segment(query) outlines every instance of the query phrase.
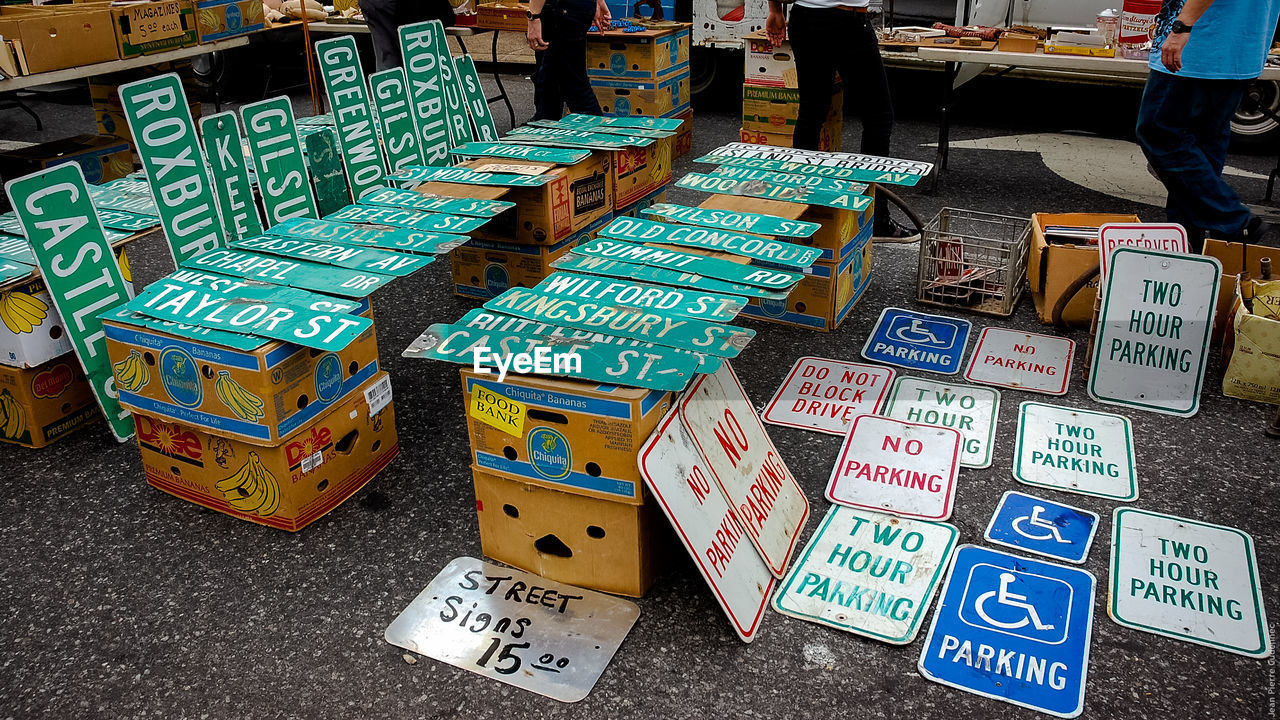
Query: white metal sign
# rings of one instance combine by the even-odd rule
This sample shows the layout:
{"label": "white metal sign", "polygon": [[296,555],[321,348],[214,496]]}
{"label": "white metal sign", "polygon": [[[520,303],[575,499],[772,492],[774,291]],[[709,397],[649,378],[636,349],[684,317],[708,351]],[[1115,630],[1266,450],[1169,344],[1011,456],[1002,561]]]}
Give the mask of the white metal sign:
{"label": "white metal sign", "polygon": [[743,527],[775,577],[783,576],[809,513],[808,501],[771,440],[729,363],[725,361],[717,371],[699,377],[679,401],[680,416],[712,475]]}
{"label": "white metal sign", "polygon": [[638,456],[638,466],[647,486],[661,507],[739,636],[745,642],[753,641],[776,578],[746,538],[743,528],[720,490],[714,485],[710,472],[689,435],[678,419],[678,410],[672,409],[644,445]]}
{"label": "white metal sign", "polygon": [[1178,224],[1109,223],[1102,225],[1099,229],[1100,283],[1105,283],[1108,276],[1108,265],[1110,252],[1118,247],[1129,247],[1173,253],[1184,254],[1189,252],[1186,230]]}
{"label": "white metal sign", "polygon": [[1260,659],[1271,655],[1272,651],[1252,538],[1238,529],[1131,508],[1117,508],[1114,513],[1108,614],[1120,625]]}
{"label": "white metal sign", "polygon": [[962,437],[961,465],[965,467],[982,468],[990,467],[992,461],[996,421],[999,413],[1000,395],[996,390],[956,384],[951,384],[904,376],[896,380],[882,414],[887,417],[905,421],[947,427],[958,430]]}
{"label": "white metal sign", "polygon": [[971,382],[1052,395],[1065,395],[1068,390],[1075,351],[1075,341],[1065,338],[992,327],[987,327],[983,331],[971,356],[965,376]]}
{"label": "white metal sign", "polygon": [[907,517],[931,520],[946,520],[952,512],[961,451],[961,435],[957,430],[938,426],[904,422],[882,417],[863,415],[855,419],[833,469],[826,492],[827,499],[834,503]]}
{"label": "white metal sign", "polygon": [[844,436],[855,416],[878,413],[896,372],[886,367],[813,357],[801,357],[795,364],[761,416],[768,423]]}
{"label": "white metal sign", "polygon": [[906,519],[833,505],[775,595],[773,605],[778,612],[897,645],[910,644],[916,636],[922,620],[948,565],[959,532],[949,524]]}
{"label": "white metal sign", "polygon": [[1136,500],[1139,494],[1131,425],[1128,419],[1119,415],[1024,401],[1020,407],[1013,471],[1014,478],[1024,484],[1126,501]]}
{"label": "white metal sign", "polygon": [[1111,252],[1112,279],[1121,279],[1104,285],[1089,382],[1089,393],[1096,401],[1174,415],[1193,416],[1198,410],[1222,269],[1218,259],[1120,247]]}

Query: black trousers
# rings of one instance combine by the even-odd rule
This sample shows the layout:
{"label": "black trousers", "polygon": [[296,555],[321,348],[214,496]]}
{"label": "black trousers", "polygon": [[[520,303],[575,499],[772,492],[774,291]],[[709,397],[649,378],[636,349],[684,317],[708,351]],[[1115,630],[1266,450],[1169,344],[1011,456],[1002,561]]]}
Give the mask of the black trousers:
{"label": "black trousers", "polygon": [[454,25],[455,15],[448,0],[361,0],[360,7],[369,27],[376,57],[377,70],[399,67],[403,64],[398,33],[400,26],[438,18],[447,27]]}
{"label": "black trousers", "polygon": [[[795,62],[800,100],[794,136],[795,148],[817,150],[822,125],[829,112],[835,74],[838,70],[843,85],[846,107],[851,107],[861,116],[862,126],[861,153],[888,157],[894,116],[888,81],[880,55],[877,39],[868,14],[833,8],[817,9],[797,5],[792,7],[788,27]],[[889,218],[887,203],[876,203],[876,229],[883,229]]]}
{"label": "black trousers", "polygon": [[595,0],[555,0],[546,4],[542,14],[543,39],[548,45],[547,50],[535,52],[536,66],[534,81],[535,120],[556,120],[561,118],[564,104],[573,113],[601,115],[601,108],[591,88],[586,69],[586,35],[593,21],[596,9]]}

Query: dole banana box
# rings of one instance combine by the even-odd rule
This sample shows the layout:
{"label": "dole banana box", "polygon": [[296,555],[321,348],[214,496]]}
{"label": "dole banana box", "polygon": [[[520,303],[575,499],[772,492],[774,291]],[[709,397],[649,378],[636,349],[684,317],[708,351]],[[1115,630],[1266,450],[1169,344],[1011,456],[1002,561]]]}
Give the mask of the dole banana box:
{"label": "dole banana box", "polygon": [[100,417],[98,406],[78,360],[73,353],[69,352],[37,367],[19,368],[0,365],[0,441],[36,448],[43,447]]}
{"label": "dole banana box", "polygon": [[[819,262],[834,263],[854,248],[849,242],[873,224],[874,202],[861,212],[824,206],[736,196],[714,194],[703,201],[699,207],[771,215],[788,219],[817,223],[821,227],[812,235],[804,238],[782,237],[781,240],[820,249]],[[866,194],[874,198],[875,185],[871,184]]]}
{"label": "dole banana box", "polygon": [[849,241],[838,263],[820,261],[804,271],[804,277],[784,300],[751,298],[743,310],[743,314],[766,321],[796,326],[826,332],[835,331],[864,294],[870,283],[872,254],[871,225],[867,224],[858,236]]}
{"label": "dole banana box", "polygon": [[643,504],[645,493],[635,458],[641,446],[671,405],[672,395],[668,392],[527,375],[508,374],[503,382],[498,382],[496,373],[482,374],[468,368],[461,370],[465,407],[470,408],[476,388],[501,396],[525,407],[525,417],[520,436],[514,436],[468,414],[467,422],[474,466],[487,473],[564,492],[629,504]]}
{"label": "dole banana box", "polygon": [[289,531],[299,530],[341,504],[395,458],[399,450],[389,375],[380,372],[284,442],[264,446],[210,433],[204,429],[142,413],[133,415],[147,483],[155,488],[188,501],[245,520]]}
{"label": "dole banana box", "polygon": [[[279,341],[267,341],[250,352],[108,318],[104,328],[120,403],[135,412],[182,423],[218,435],[258,445],[273,445],[304,431],[302,429],[378,373],[378,354],[374,326],[339,352],[325,352]],[[353,312],[372,319],[372,310],[365,298]]]}
{"label": "dole banana box", "polygon": [[674,116],[683,121],[681,126],[677,133],[673,147],[673,159],[681,157],[692,151],[692,144],[693,116],[692,109],[688,108]]}
{"label": "dole banana box", "polygon": [[691,30],[689,25],[680,24],[672,27],[649,28],[636,32],[613,30],[587,34],[587,74],[592,78],[631,80],[658,80],[689,71]]}
{"label": "dole banana box", "polygon": [[666,203],[667,187],[663,186],[633,203],[616,211],[615,217],[641,217],[641,211],[646,209],[655,204],[660,203]]}
{"label": "dole banana box", "polygon": [[621,210],[639,202],[647,196],[663,189],[671,181],[673,153],[676,136],[658,139],[646,147],[629,147],[613,151],[614,189],[615,198],[614,209]]}
{"label": "dole banana box", "polygon": [[[794,133],[790,130],[765,131],[753,130],[744,127],[740,129],[739,141],[746,143],[789,148],[794,147]],[[820,129],[818,150],[836,152],[840,151],[842,146],[843,120],[841,116],[834,116],[826,119]]]}
{"label": "dole banana box", "polygon": [[490,558],[559,582],[611,593],[639,597],[647,591],[659,573],[662,559],[672,545],[652,497],[639,505],[587,497],[505,477],[473,467],[473,479],[482,550]]}
{"label": "dole banana box", "polygon": [[495,242],[488,240],[472,240],[450,252],[450,263],[455,295],[483,299],[495,297],[511,287],[533,287],[554,271],[550,264],[570,251],[572,247],[595,237],[596,233],[613,219],[613,213],[607,213],[587,227],[554,245],[533,245]]}

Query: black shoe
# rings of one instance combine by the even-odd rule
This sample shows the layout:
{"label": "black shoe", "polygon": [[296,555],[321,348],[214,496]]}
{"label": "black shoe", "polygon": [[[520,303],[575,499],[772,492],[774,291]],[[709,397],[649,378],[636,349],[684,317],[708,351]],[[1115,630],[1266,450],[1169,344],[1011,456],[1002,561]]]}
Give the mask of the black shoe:
{"label": "black shoe", "polygon": [[1249,244],[1276,247],[1280,247],[1280,229],[1256,216],[1252,216],[1245,227],[1243,234],[1243,241]]}
{"label": "black shoe", "polygon": [[877,228],[873,231],[873,242],[886,243],[912,243],[920,240],[920,234],[890,218],[883,227]]}

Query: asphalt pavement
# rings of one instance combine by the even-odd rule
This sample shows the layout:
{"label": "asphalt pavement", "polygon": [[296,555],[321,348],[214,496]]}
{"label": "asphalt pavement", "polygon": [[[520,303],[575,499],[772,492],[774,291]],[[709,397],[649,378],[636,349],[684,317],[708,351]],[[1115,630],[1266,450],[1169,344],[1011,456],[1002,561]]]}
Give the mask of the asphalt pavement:
{"label": "asphalt pavement", "polygon": [[[754,643],[740,643],[688,558],[680,551],[640,605],[641,617],[590,695],[578,704],[562,704],[422,657],[413,665],[383,639],[383,630],[450,560],[481,556],[457,366],[400,357],[400,352],[429,324],[457,319],[477,303],[452,295],[445,261],[374,295],[381,361],[393,379],[401,455],[349,501],[296,535],[268,529],[200,508],[145,485],[136,445],[116,443],[101,423],[45,449],[0,448],[0,718],[683,718],[706,717],[1031,718],[1037,713],[928,682],[915,671],[925,633],[908,646],[895,647],[769,612]],[[1280,545],[1276,521],[1280,444],[1261,435],[1272,408],[1223,397],[1217,351],[1210,360],[1200,413],[1189,420],[1131,410],[1141,496],[1132,506],[1231,526],[1253,534],[1267,609],[1280,614]],[[1084,716],[1092,718],[1274,718],[1275,664],[1120,627],[1106,614],[1112,500],[1043,491],[1049,497],[1101,515],[1097,540],[1084,567],[1098,579]],[[1070,182],[1052,170],[1038,153],[957,147],[935,196],[915,187],[902,194],[926,220],[944,206],[1024,216],[1040,211],[1134,212],[1145,220],[1162,220],[1162,210]],[[1138,95],[1131,89],[1069,88],[1011,80],[982,80],[956,117],[955,140],[1078,131],[1126,141]],[[759,334],[734,365],[757,409],[765,404],[800,355],[855,360],[882,307],[913,307],[917,245],[876,246],[871,287],[837,332],[826,334],[746,320]],[[1002,493],[1020,487],[1011,477],[1017,405],[1030,399],[1098,410],[1078,375],[1065,399],[1004,390],[991,468],[962,470],[953,518],[962,542],[978,543]],[[841,441],[838,437],[772,426],[769,433],[813,504],[805,540],[826,513],[822,493]],[[935,80],[925,73],[894,74],[901,109],[892,147],[896,156],[933,160]],[[17,142],[92,130],[91,112],[45,99],[33,102],[50,127],[42,135],[16,110],[0,112],[0,139]],[[675,162],[676,176],[694,170],[690,159],[738,137],[735,107],[722,99],[697,106],[693,153]],[[172,270],[161,236],[153,233],[129,251],[139,287]],[[1228,164],[1248,172],[1232,179],[1248,201],[1259,200],[1272,157],[1233,155]],[[973,324],[1047,333],[1026,298],[1009,320],[968,314]],[[511,77],[519,115],[532,110],[526,80]],[[668,200],[696,206],[703,194],[673,188]],[[1105,176],[1108,153],[1079,155]],[[844,147],[856,150],[857,122],[849,118]],[[301,112],[311,105],[301,93],[293,98]]]}

